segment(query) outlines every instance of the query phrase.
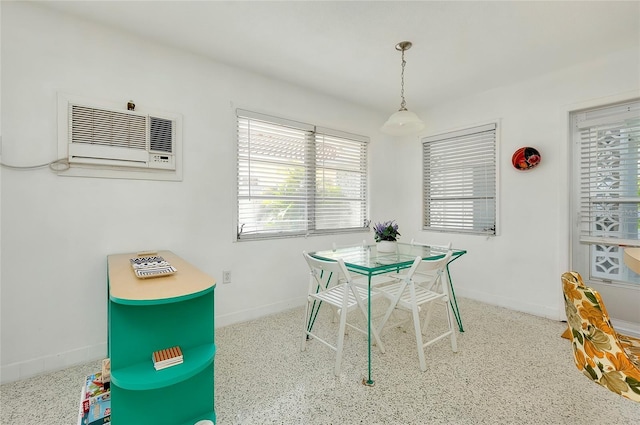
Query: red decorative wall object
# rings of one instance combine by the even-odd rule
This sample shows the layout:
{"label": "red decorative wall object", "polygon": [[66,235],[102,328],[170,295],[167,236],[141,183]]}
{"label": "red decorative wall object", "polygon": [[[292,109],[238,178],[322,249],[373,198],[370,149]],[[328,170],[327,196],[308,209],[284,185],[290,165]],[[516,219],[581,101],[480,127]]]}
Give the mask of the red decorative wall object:
{"label": "red decorative wall object", "polygon": [[531,169],[539,164],[541,160],[541,156],[537,149],[530,147],[522,147],[514,152],[512,159],[512,163],[514,167],[518,170],[522,171]]}

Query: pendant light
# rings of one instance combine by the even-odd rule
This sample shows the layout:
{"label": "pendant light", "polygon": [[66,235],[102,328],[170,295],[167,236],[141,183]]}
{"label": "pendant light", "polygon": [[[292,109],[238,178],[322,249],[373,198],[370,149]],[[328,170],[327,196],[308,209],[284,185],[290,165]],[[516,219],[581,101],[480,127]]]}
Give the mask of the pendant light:
{"label": "pendant light", "polygon": [[414,113],[407,110],[404,95],[404,71],[406,63],[404,56],[405,51],[412,47],[412,43],[408,41],[404,41],[399,43],[395,46],[396,50],[401,51],[402,55],[401,92],[401,102],[399,111],[393,113],[381,129],[382,132],[394,136],[404,136],[417,133],[425,128],[423,121]]}

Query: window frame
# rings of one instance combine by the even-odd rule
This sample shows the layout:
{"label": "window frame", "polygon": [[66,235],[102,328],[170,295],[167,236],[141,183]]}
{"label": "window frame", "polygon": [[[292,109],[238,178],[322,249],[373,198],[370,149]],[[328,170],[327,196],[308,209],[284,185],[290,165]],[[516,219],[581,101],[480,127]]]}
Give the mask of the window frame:
{"label": "window frame", "polygon": [[[241,109],[237,109],[235,114],[237,132],[236,143],[236,186],[234,219],[236,231],[235,241],[267,240],[294,237],[361,232],[369,231],[368,213],[369,209],[369,137]],[[251,192],[254,183],[243,183],[241,177],[241,164],[253,164],[249,151],[241,154],[241,149],[249,146],[252,135],[246,130],[241,129],[241,121],[247,125],[261,123],[277,132],[281,129],[285,128],[300,132],[305,137],[286,145],[290,147],[300,143],[295,149],[304,150],[303,161],[297,165],[304,170],[301,176],[296,180],[297,190],[303,189],[304,195],[297,198],[295,209],[305,218],[297,224],[305,226],[288,229],[276,225],[273,231],[258,228],[265,224],[257,219],[253,221],[254,227],[248,232],[244,231],[241,201],[250,201],[252,197]],[[348,176],[354,177],[355,185],[337,186],[350,191],[351,195],[332,197],[326,186],[337,187],[329,184],[323,187],[320,183],[335,182],[340,179],[349,180]],[[345,227],[332,221],[334,217],[347,221],[354,215],[350,213],[334,216],[331,210],[334,207],[355,209],[362,220],[357,227],[354,222]],[[248,215],[258,218],[258,211],[263,207],[257,206],[248,206]],[[346,158],[336,157],[326,158],[327,152],[340,152]],[[335,147],[344,142],[344,149]],[[285,221],[281,221],[282,226],[287,226]],[[243,188],[250,191],[243,194]],[[333,180],[325,175],[333,175]],[[276,133],[273,140],[278,140]],[[323,200],[326,205],[320,206]],[[286,168],[284,161],[282,167]]]}
{"label": "window frame", "polygon": [[[623,252],[625,246],[640,246],[640,237],[632,238],[622,236],[625,227],[629,228],[630,224],[621,220],[610,229],[618,228],[620,235],[615,236],[615,231],[598,230],[594,215],[598,216],[598,212],[595,208],[599,204],[618,205],[611,210],[610,220],[615,219],[615,212],[623,216],[630,205],[636,204],[636,212],[640,206],[640,195],[628,197],[597,197],[591,195],[602,191],[588,189],[593,183],[596,174],[604,176],[609,172],[619,175],[621,179],[618,185],[623,188],[630,158],[621,158],[619,166],[602,170],[598,167],[592,170],[595,154],[583,151],[583,147],[589,147],[593,150],[597,144],[590,135],[588,141],[584,141],[586,134],[598,133],[618,122],[632,116],[638,117],[640,106],[640,99],[636,98],[603,105],[590,105],[582,109],[569,111],[569,119],[571,148],[571,221],[571,258],[572,268],[580,273],[590,282],[596,282],[640,289],[639,283],[634,273],[630,271],[623,261]],[[621,153],[633,145],[625,146],[622,142],[618,147]],[[634,113],[624,112],[628,108],[634,109]],[[636,161],[636,180],[639,165]],[[627,185],[635,183],[627,181]],[[635,138],[639,137],[636,130]],[[616,162],[607,160],[611,164]],[[631,179],[631,174],[626,179]]]}
{"label": "window frame", "polygon": [[[480,124],[467,126],[462,128],[422,138],[422,230],[445,233],[466,234],[489,236],[497,236],[499,232],[499,145],[500,123],[498,119]],[[446,150],[449,145],[454,143],[462,144],[471,151],[485,156],[485,161],[479,164],[476,160],[468,169],[467,173],[482,172],[481,165],[485,168],[485,175],[492,174],[493,182],[486,184],[486,193],[482,196],[473,195],[457,196],[441,196],[436,198],[442,206],[456,200],[466,205],[460,208],[465,209],[457,222],[453,219],[451,207],[443,207],[439,210],[445,212],[441,214],[441,225],[434,225],[431,217],[436,216],[431,208],[435,197],[430,195],[430,182],[434,180],[437,173],[450,173],[456,168],[463,170],[461,163],[454,166],[450,164],[434,170],[433,165],[428,159],[432,156],[427,152],[432,146]],[[471,192],[477,193],[481,186],[475,184],[475,179],[467,177],[461,178],[460,183],[471,181]],[[488,219],[483,228],[478,230],[477,226],[482,226],[481,219],[474,211],[483,212]],[[482,142],[482,146],[487,146],[494,151],[482,152],[474,146],[474,142]],[[470,209],[472,213],[471,226],[468,222],[469,205],[473,205]],[[476,205],[484,198],[485,207],[478,209]],[[486,206],[487,199],[492,199],[492,208]],[[489,186],[494,191],[490,194]]]}

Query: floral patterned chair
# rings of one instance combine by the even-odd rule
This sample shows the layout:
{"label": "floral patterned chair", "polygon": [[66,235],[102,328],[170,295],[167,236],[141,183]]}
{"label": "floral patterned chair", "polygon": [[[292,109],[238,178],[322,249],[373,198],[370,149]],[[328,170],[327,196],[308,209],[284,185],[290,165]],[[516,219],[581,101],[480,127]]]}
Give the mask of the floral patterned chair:
{"label": "floral patterned chair", "polygon": [[580,274],[576,272],[566,272],[561,277],[563,288],[566,314],[571,336],[575,363],[578,369],[595,382],[622,396],[640,403],[640,339],[635,338],[617,333],[612,326],[605,306],[598,292],[584,285]]}

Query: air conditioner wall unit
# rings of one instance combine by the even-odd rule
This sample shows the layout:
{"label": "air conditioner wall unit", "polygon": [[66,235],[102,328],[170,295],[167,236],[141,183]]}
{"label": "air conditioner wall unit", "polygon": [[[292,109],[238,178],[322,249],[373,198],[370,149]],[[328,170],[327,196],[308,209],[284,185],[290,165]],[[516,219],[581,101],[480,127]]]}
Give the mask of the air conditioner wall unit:
{"label": "air conditioner wall unit", "polygon": [[91,169],[99,170],[88,174],[93,177],[138,178],[148,179],[175,180],[181,179],[181,143],[182,119],[179,114],[161,113],[150,111],[132,111],[103,103],[60,94],[58,103],[59,127],[59,150],[60,156],[68,160],[70,173],[58,173],[70,175],[87,175],[87,172],[72,172],[74,168]]}

